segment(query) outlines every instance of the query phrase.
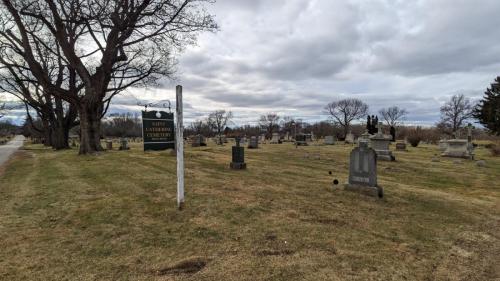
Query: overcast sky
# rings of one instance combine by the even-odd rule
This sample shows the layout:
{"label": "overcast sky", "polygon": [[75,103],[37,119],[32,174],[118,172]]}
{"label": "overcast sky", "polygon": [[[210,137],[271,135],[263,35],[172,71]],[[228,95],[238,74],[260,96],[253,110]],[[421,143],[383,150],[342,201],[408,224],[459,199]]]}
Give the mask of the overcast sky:
{"label": "overcast sky", "polygon": [[260,114],[271,112],[312,121],[329,119],[323,108],[329,102],[350,97],[362,99],[374,114],[381,108],[396,105],[409,110],[408,123],[434,124],[439,118],[439,107],[454,94],[462,93],[473,99],[479,99],[484,91],[500,72],[500,1],[496,0],[342,0],[219,0],[208,8],[215,16],[221,31],[200,35],[197,46],[189,47],[179,58],[178,81],[167,82],[159,89],[135,89],[115,100],[111,112],[138,110],[133,107],[136,98],[147,100],[170,99],[174,101],[175,84],[183,84],[187,123],[196,118],[202,118],[215,109],[233,110],[236,124],[254,124]]}

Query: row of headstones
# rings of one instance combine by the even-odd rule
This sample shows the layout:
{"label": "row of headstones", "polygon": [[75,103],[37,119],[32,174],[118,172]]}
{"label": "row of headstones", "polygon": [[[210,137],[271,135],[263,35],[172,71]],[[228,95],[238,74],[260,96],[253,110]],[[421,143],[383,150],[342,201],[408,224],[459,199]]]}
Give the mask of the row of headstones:
{"label": "row of headstones", "polygon": [[[350,164],[348,184],[345,185],[345,189],[347,190],[358,191],[373,196],[383,197],[383,189],[377,183],[377,160],[378,156],[375,150],[369,147],[369,138],[363,138],[359,140],[359,146],[355,148],[350,155]],[[232,147],[232,160],[230,164],[231,169],[239,170],[246,169],[247,166],[245,162],[244,151],[244,147],[240,146],[241,138],[236,138],[236,145]]]}
{"label": "row of headstones", "polygon": [[[129,139],[125,138],[120,138],[118,141],[120,145],[119,146],[119,150],[128,150],[130,149],[129,144]],[[110,139],[107,139],[105,140],[106,150],[113,150],[113,143],[114,141]],[[78,145],[78,139],[76,138],[70,138],[71,146],[73,147],[77,147]],[[134,138],[133,137],[132,142],[136,142],[137,140],[138,139]]]}
{"label": "row of headstones", "polygon": [[[129,140],[126,138],[120,138],[119,143],[120,143],[119,150],[129,150],[130,148],[128,144]],[[113,150],[113,141],[111,140],[106,140],[106,149],[109,150]]]}
{"label": "row of headstones", "polygon": [[[377,184],[377,159],[388,160],[394,160],[392,154],[381,153],[381,151],[377,145],[377,141],[382,139],[380,135],[370,138],[368,133],[364,133],[358,142],[358,146],[352,150],[350,154],[349,171],[348,183],[344,186],[346,190],[354,191],[377,197],[383,197],[384,192],[382,187]],[[236,145],[232,147],[232,161],[230,164],[231,169],[246,169],[246,164],[244,158],[244,147],[240,147],[240,140],[236,139]],[[389,138],[383,138],[384,142],[386,141],[390,142]],[[336,179],[334,182],[338,182]]]}
{"label": "row of headstones", "polygon": [[[364,193],[373,196],[383,197],[383,188],[377,184],[377,159],[385,159],[387,155],[383,153],[381,155],[380,147],[377,146],[377,142],[380,138],[380,133],[370,138],[368,133],[365,133],[358,141],[359,146],[353,149],[350,154],[349,175],[348,185],[347,183],[344,189]],[[473,158],[472,148],[473,150],[472,139],[469,125],[469,132],[467,140],[454,139],[440,142],[440,147],[443,152],[443,156],[462,158]],[[480,164],[484,165],[483,161],[478,161],[478,167]],[[406,149],[406,147],[400,146],[401,149]]]}
{"label": "row of headstones", "polygon": [[[248,148],[258,148],[259,143],[265,143],[266,141],[265,135],[258,136],[253,136],[249,138],[244,137],[240,138],[240,145],[245,145],[248,141]],[[206,138],[201,135],[197,135],[192,137],[191,137],[190,141],[193,148],[194,147],[207,146]],[[306,145],[313,140],[313,134],[301,134],[296,136],[297,140],[295,142],[299,145]],[[279,134],[275,133],[269,143],[272,144],[280,144],[289,141],[293,141],[292,139],[282,139]],[[219,137],[214,137],[213,140],[216,144],[221,145],[229,142],[225,136],[221,136]],[[335,144],[333,140],[331,144]]]}

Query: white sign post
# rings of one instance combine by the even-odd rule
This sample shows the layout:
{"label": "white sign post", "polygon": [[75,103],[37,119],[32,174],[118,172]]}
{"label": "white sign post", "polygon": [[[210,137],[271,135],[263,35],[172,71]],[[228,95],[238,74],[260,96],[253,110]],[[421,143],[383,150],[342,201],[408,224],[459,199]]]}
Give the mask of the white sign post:
{"label": "white sign post", "polygon": [[178,85],[176,87],[176,140],[177,162],[177,205],[179,210],[182,210],[184,206],[184,162],[183,147],[184,143],[183,136],[183,113],[182,90],[182,86]]}

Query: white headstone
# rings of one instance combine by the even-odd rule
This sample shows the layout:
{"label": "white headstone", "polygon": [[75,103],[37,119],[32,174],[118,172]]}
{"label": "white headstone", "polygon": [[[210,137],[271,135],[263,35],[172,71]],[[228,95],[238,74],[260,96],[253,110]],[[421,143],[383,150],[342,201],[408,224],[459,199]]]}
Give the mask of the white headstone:
{"label": "white headstone", "polygon": [[325,142],[324,140],[325,145],[333,145],[335,144],[335,140],[334,136],[325,136]]}

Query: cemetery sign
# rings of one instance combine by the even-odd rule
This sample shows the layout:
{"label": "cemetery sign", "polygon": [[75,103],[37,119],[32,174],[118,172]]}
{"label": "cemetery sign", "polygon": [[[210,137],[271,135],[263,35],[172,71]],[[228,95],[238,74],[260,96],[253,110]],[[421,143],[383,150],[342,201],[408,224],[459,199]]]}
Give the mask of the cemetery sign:
{"label": "cemetery sign", "polygon": [[173,113],[169,113],[162,111],[142,111],[143,130],[144,150],[158,150],[175,149],[175,143],[174,120]]}

